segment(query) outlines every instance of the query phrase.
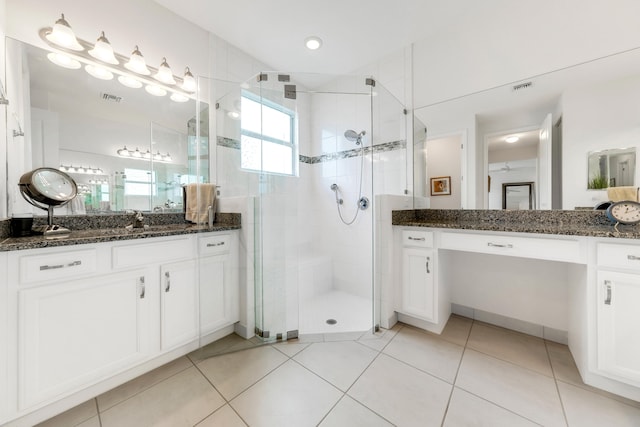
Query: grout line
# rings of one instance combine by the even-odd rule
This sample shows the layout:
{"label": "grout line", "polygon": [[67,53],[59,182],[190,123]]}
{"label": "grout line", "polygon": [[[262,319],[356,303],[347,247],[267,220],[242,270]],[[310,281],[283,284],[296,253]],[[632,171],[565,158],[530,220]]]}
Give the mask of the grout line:
{"label": "grout line", "polygon": [[444,426],[445,421],[447,417],[451,402],[452,397],[456,387],[455,383],[456,384],[461,367],[467,348],[467,344],[468,344],[473,326],[475,324],[475,320],[471,318],[471,323],[462,351],[456,372],[454,376],[451,390],[443,416],[441,424],[441,427]]}
{"label": "grout line", "polygon": [[567,426],[569,425],[567,416],[564,403],[560,392],[558,384],[558,380],[556,377],[555,372],[549,351],[546,341],[544,343],[545,347],[545,351],[547,355],[548,361],[551,368],[552,374],[553,379],[559,401],[561,406],[564,419]]}

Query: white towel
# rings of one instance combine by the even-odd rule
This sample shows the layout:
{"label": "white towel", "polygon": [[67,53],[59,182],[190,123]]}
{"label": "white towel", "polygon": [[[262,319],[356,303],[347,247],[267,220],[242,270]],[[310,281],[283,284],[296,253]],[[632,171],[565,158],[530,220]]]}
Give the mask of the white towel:
{"label": "white towel", "polygon": [[216,184],[203,183],[201,184],[186,184],[184,194],[185,198],[184,202],[185,206],[185,220],[199,224],[207,223],[209,219],[209,208],[211,207],[215,219],[216,201]]}
{"label": "white towel", "polygon": [[624,201],[638,201],[638,193],[640,190],[640,188],[631,186],[623,186],[619,187],[610,187],[607,189],[607,193],[609,200],[613,202]]}

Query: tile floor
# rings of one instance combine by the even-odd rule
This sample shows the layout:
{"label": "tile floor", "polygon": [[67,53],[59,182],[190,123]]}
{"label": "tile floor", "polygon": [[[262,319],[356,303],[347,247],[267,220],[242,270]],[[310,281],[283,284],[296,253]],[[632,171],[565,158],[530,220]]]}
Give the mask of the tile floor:
{"label": "tile floor", "polygon": [[[232,336],[172,362],[45,422],[42,426],[81,426],[85,427],[166,426],[230,427],[241,426],[448,426],[640,426],[640,404],[583,385],[566,346],[453,315],[441,337],[402,324],[378,334],[354,334],[308,335],[296,341],[255,347]],[[222,349],[239,351],[216,355]]]}

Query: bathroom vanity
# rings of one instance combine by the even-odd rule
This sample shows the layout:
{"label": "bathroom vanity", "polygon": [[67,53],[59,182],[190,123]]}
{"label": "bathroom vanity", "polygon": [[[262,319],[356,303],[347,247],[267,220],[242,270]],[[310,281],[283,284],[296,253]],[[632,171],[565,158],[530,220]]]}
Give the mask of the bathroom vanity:
{"label": "bathroom vanity", "polygon": [[0,269],[2,276],[0,292],[0,312],[6,317],[0,325],[0,425],[13,419],[16,425],[31,425],[99,394],[233,332],[239,318],[238,267],[238,225],[223,224],[211,229],[183,224],[173,224],[132,231],[120,229],[75,231],[66,239],[46,240],[42,236],[6,239],[0,245]]}
{"label": "bathroom vanity", "polygon": [[452,309],[456,313],[568,345],[585,383],[636,400],[640,400],[640,313],[640,228],[620,225],[617,233],[601,212],[541,211],[424,211],[394,211],[395,279],[402,285],[393,291],[395,310],[400,321],[438,333],[444,328]]}

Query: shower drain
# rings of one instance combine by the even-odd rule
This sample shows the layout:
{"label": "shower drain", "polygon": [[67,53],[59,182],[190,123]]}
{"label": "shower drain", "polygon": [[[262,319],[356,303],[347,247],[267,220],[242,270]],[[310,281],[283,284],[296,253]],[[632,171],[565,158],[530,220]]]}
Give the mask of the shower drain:
{"label": "shower drain", "polygon": [[326,320],[326,323],[330,325],[334,325],[337,324],[337,320],[333,319],[330,319]]}

